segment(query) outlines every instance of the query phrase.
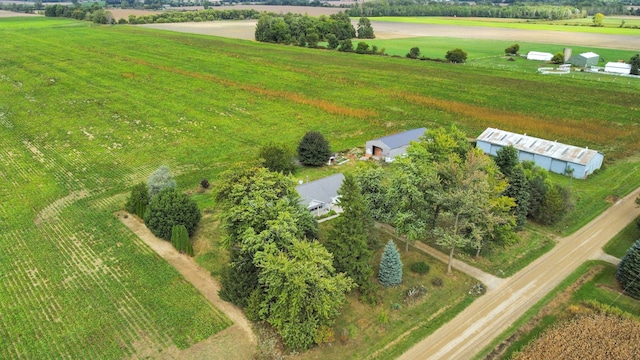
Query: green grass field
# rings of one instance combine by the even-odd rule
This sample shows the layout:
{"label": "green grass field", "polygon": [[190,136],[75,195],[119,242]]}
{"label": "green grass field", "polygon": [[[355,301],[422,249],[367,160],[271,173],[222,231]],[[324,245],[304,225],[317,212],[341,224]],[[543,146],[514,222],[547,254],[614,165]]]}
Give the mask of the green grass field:
{"label": "green grass field", "polygon": [[[384,48],[386,53],[390,55],[398,55],[404,57],[412,47],[419,47],[422,55],[427,57],[444,59],[447,51],[457,48],[463,49],[468,55],[466,66],[502,67],[506,70],[535,72],[539,66],[550,66],[540,61],[532,61],[517,57],[515,62],[510,62],[504,55],[504,49],[513,44],[513,41],[450,38],[444,37],[416,37],[414,38],[392,39],[383,39],[362,40],[371,46],[375,45],[380,49]],[[600,65],[602,66],[609,61],[628,60],[638,52],[623,50],[577,46],[571,46],[573,55],[591,51],[600,55]],[[520,48],[519,53],[525,55],[530,51],[540,51],[554,54],[562,51],[566,45],[519,42]],[[584,74],[593,79],[599,76],[596,74]],[[360,41],[354,41],[354,45]]]}
{"label": "green grass field", "polygon": [[[603,150],[608,168],[585,181],[573,181],[573,189],[612,185],[580,196],[579,202],[594,204],[580,218],[590,218],[607,206],[606,197],[640,186],[640,178],[628,176],[623,184],[615,177],[639,165],[633,156],[638,150],[640,108],[636,101],[640,83],[616,83],[542,76],[532,73],[349,54],[158,31],[126,26],[86,26],[65,19],[0,19],[0,182],[0,322],[1,358],[124,358],[151,348],[158,351],[174,345],[182,349],[226,327],[230,323],[171,268],[114,218],[113,212],[122,207],[128,189],[164,163],[172,168],[181,189],[193,189],[203,177],[215,183],[217,174],[233,162],[253,159],[259,145],[271,140],[295,145],[307,130],[321,130],[336,151],[364,145],[366,140],[410,128],[444,126],[455,123],[473,137],[490,126]],[[213,201],[200,194],[199,203],[211,205]]]}
{"label": "green grass field", "polygon": [[[475,26],[517,29],[540,30],[548,30],[570,32],[576,32],[638,36],[640,33],[640,29],[630,28],[620,28],[621,19],[617,19],[613,18],[609,19],[605,18],[605,26],[601,27],[585,26],[574,26],[577,25],[587,25],[592,24],[592,18],[555,21],[549,21],[514,19],[478,18],[432,17],[371,17],[370,20],[386,22],[448,25],[463,26]],[[633,19],[625,19],[625,25],[629,26],[640,25],[640,21]]]}

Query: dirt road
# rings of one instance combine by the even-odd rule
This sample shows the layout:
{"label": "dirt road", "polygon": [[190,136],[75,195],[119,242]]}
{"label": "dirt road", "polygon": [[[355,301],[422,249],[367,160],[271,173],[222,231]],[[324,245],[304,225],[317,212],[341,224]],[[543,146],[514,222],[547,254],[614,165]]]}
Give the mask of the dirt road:
{"label": "dirt road", "polygon": [[640,215],[640,208],[636,207],[634,200],[640,193],[639,188],[620,201],[571,236],[561,239],[556,247],[516,274],[500,284],[499,287],[477,300],[455,318],[402,355],[400,359],[469,359],[489,343],[527,310],[548,293],[581,264],[587,260],[597,258],[601,253],[601,248],[624,227]]}
{"label": "dirt road", "polygon": [[164,349],[162,353],[145,354],[144,348],[137,351],[153,358],[180,359],[248,359],[253,358],[257,342],[249,322],[242,311],[237,307],[220,299],[218,293],[220,286],[216,280],[212,278],[208,272],[202,268],[191,258],[176,251],[170,243],[154,236],[139,219],[124,212],[120,212],[115,215],[143,241],[178,271],[216,307],[234,322],[232,326],[204,341],[184,350],[173,349]]}

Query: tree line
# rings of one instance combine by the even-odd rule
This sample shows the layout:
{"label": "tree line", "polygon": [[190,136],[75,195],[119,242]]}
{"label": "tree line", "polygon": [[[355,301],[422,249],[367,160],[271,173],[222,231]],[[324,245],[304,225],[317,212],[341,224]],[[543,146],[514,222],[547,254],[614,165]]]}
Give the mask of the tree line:
{"label": "tree line", "polygon": [[511,18],[557,20],[583,18],[587,16],[587,11],[568,6],[534,5],[513,5],[507,6],[458,4],[438,3],[428,3],[419,1],[395,0],[377,0],[369,2],[365,2],[356,7],[353,7],[345,11],[351,16],[431,16]]}
{"label": "tree line", "polygon": [[261,13],[258,11],[250,9],[246,10],[224,10],[204,9],[206,10],[190,11],[169,11],[157,14],[141,16],[129,15],[129,24],[142,24],[165,23],[194,22],[226,20],[233,20],[256,19],[260,17]]}
{"label": "tree line", "polygon": [[357,33],[351,22],[351,18],[345,13],[341,12],[329,16],[311,17],[307,15],[294,14],[290,13],[280,16],[273,14],[263,14],[258,21],[255,32],[255,37],[256,41],[286,44],[302,44],[303,47],[308,43],[310,47],[315,47],[319,41],[329,41],[332,39],[339,41],[347,40],[355,37],[362,38],[375,38],[373,29],[369,20],[363,17],[359,20]]}

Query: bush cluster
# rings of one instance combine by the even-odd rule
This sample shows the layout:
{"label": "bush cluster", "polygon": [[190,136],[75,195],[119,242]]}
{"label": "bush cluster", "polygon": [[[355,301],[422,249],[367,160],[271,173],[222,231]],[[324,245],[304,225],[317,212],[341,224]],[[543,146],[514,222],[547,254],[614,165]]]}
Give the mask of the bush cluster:
{"label": "bush cluster", "polygon": [[190,237],[193,233],[200,219],[201,215],[197,205],[194,200],[184,194],[177,192],[172,188],[166,188],[158,193],[155,197],[152,198],[146,211],[144,218],[144,222],[152,233],[157,236],[166,240],[171,240],[172,230],[175,225],[184,225]]}
{"label": "bush cluster", "polygon": [[430,269],[429,265],[424,262],[425,261],[421,261],[419,262],[413,263],[410,268],[411,271],[415,273],[423,275],[428,273]]}

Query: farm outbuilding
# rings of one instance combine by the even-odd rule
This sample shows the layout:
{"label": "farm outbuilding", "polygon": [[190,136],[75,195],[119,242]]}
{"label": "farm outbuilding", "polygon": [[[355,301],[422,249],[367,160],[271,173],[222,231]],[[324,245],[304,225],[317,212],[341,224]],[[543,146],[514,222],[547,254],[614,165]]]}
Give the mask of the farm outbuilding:
{"label": "farm outbuilding", "polygon": [[527,60],[549,61],[553,58],[553,54],[545,52],[529,51],[527,54]]}
{"label": "farm outbuilding", "polygon": [[487,128],[477,139],[477,147],[481,149],[489,155],[496,156],[499,149],[510,145],[514,147],[519,151],[519,161],[533,161],[539,166],[551,172],[562,174],[567,174],[571,168],[573,171],[572,177],[579,179],[584,179],[590,174],[602,166],[604,155],[597,151],[542,139],[534,137],[491,128]]}
{"label": "farm outbuilding", "polygon": [[426,128],[418,128],[399,133],[398,133],[374,140],[367,141],[365,148],[365,156],[368,158],[383,159],[387,162],[392,162],[397,156],[406,154],[406,149],[409,145],[411,141],[418,141],[421,136],[425,134]]}
{"label": "farm outbuilding", "polygon": [[333,175],[310,182],[302,184],[296,187],[296,190],[301,197],[300,204],[304,205],[307,209],[317,215],[321,215],[331,210],[338,201],[338,192],[344,180],[344,176],[341,172]]}
{"label": "farm outbuilding", "polygon": [[572,56],[569,62],[574,66],[583,67],[597,66],[599,61],[600,57],[599,55],[593,52],[588,52],[573,56]]}
{"label": "farm outbuilding", "polygon": [[605,65],[605,67],[604,71],[606,72],[620,74],[625,75],[629,75],[631,71],[631,64],[627,64],[622,62],[610,62]]}

